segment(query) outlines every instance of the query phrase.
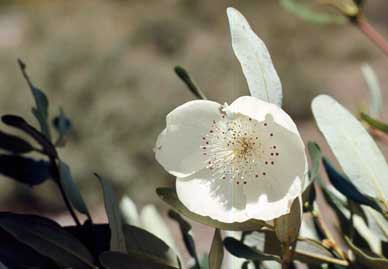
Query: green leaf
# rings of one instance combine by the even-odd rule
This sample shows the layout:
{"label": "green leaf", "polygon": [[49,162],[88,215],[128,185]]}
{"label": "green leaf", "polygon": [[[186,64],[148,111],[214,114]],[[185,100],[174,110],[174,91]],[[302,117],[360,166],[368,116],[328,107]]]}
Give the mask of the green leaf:
{"label": "green leaf", "polygon": [[176,269],[176,267],[172,267],[159,262],[159,261],[149,256],[136,253],[132,253],[126,254],[118,252],[105,252],[100,255],[99,259],[104,268],[109,269],[127,269],[131,268],[142,269]]}
{"label": "green leaf", "polygon": [[314,11],[305,4],[300,3],[299,4],[297,0],[280,0],[280,2],[281,6],[291,13],[309,22],[321,24],[333,23],[340,24],[341,24],[347,21],[341,16],[331,14],[327,13],[319,12]]}
{"label": "green leaf", "polygon": [[303,214],[301,197],[297,197],[293,202],[290,211],[290,213],[279,217],[274,220],[275,234],[276,232],[277,237],[281,243],[288,247],[292,245],[296,241],[298,237],[300,228],[302,221],[302,214]]}
{"label": "green leaf", "polygon": [[367,205],[373,208],[378,211],[381,210],[379,206],[376,201],[372,198],[368,197],[363,194],[353,185],[351,181],[344,176],[339,173],[332,165],[327,158],[323,157],[323,164],[329,179],[332,185],[345,196],[349,199],[359,204]]}
{"label": "green leaf", "polygon": [[361,250],[354,245],[349,238],[345,237],[345,239],[349,247],[353,252],[356,258],[355,263],[355,264],[364,266],[367,268],[380,269],[384,269],[388,268],[388,259],[372,257],[367,255]]}
{"label": "green leaf", "polygon": [[1,119],[6,125],[11,126],[20,130],[21,130],[36,140],[43,148],[44,153],[51,156],[56,157],[57,157],[57,153],[54,146],[51,143],[42,133],[37,130],[23,119],[22,117],[14,115],[4,115]]}
{"label": "green leaf", "polygon": [[26,71],[26,65],[19,59],[18,58],[18,62],[23,75],[29,86],[33,95],[35,101],[36,107],[33,108],[32,111],[34,115],[38,121],[41,129],[41,131],[44,135],[49,141],[51,140],[50,136],[50,132],[48,124],[48,99],[44,93],[39,89],[33,85]]}
{"label": "green leaf", "polygon": [[11,178],[17,181],[32,187],[33,186],[38,185],[42,183],[51,177],[50,163],[45,160],[38,160],[17,155],[0,154],[0,174]]}
{"label": "green leaf", "polygon": [[207,99],[205,95],[203,93],[193,81],[188,73],[183,67],[177,66],[174,69],[174,70],[176,74],[185,84],[189,90],[196,98],[205,100]]}
{"label": "green leaf", "polygon": [[[3,264],[9,268],[57,268],[56,264],[52,260],[45,256],[37,252],[32,248],[25,244],[19,241],[10,234],[3,229],[0,228],[0,259]],[[23,256],[23,259],[19,258]],[[0,269],[2,268],[0,265]]]}
{"label": "green leaf", "polygon": [[[176,242],[174,238],[171,233],[170,229],[167,224],[165,218],[162,217],[159,212],[155,205],[151,204],[147,204],[149,205],[144,206],[140,212],[140,218],[143,228],[159,238],[172,248],[179,257],[179,253],[176,246]],[[175,262],[177,255],[173,255]]]}
{"label": "green leaf", "polygon": [[160,198],[177,212],[188,218],[192,220],[221,230],[240,231],[252,231],[260,229],[262,226],[266,225],[265,222],[257,220],[251,220],[244,222],[240,223],[234,222],[236,223],[225,223],[217,221],[208,217],[202,216],[194,213],[187,209],[179,200],[175,189],[171,188],[157,188],[156,192]]}
{"label": "green leaf", "polygon": [[249,247],[240,241],[236,239],[231,237],[228,237],[224,239],[224,245],[227,250],[233,255],[237,257],[255,261],[262,261],[271,260],[280,262],[280,260],[279,256],[269,254],[265,253],[262,252],[253,248]]}
{"label": "green leaf", "polygon": [[64,188],[66,195],[69,199],[70,200],[72,205],[81,213],[87,215],[87,216],[91,221],[91,217],[86,205],[78,188],[75,183],[71,174],[69,166],[64,162],[61,160],[59,160],[59,167],[61,182]]}
{"label": "green leaf", "polygon": [[388,133],[388,125],[383,122],[380,121],[369,116],[368,114],[361,112],[360,117],[361,115],[361,119],[368,123],[370,126],[381,131],[385,133]]}
{"label": "green leaf", "polygon": [[101,177],[97,174],[95,174],[99,180],[101,184],[103,190],[105,207],[108,218],[111,231],[111,246],[110,251],[116,251],[120,252],[127,253],[127,247],[126,249],[125,239],[123,231],[123,225],[121,216],[116,197],[112,188],[108,181]]}
{"label": "green leaf", "polygon": [[187,250],[189,253],[194,259],[196,264],[196,268],[200,269],[199,268],[199,261],[198,256],[196,250],[195,242],[192,235],[192,226],[176,212],[172,210],[171,209],[168,213],[169,217],[176,221],[179,225],[183,239],[185,245]]}
{"label": "green leaf", "polygon": [[[331,252],[324,246],[319,242],[311,239],[299,238],[297,243],[295,252],[294,256],[295,260],[306,263],[311,264],[322,264],[323,262],[328,263],[343,265],[345,266],[348,265],[347,261],[342,260],[334,258]],[[246,242],[246,246],[253,248],[258,251],[262,254],[266,254],[274,256],[279,260],[281,256],[281,245],[274,231],[266,230],[262,232],[254,232],[248,235],[244,242]]]}
{"label": "green leaf", "polygon": [[13,135],[0,131],[0,148],[13,153],[18,154],[22,154],[27,153],[33,150],[34,149],[31,144],[26,141],[25,140]]}
{"label": "green leaf", "polygon": [[321,159],[321,152],[318,144],[313,142],[308,142],[308,150],[311,161],[310,177],[310,181],[314,181],[314,180],[318,175],[319,177],[319,171]]}
{"label": "green leaf", "polygon": [[331,97],[326,95],[320,95],[313,100],[312,105],[313,113],[318,126],[325,138],[341,166],[343,170],[355,186],[364,193],[377,199],[388,206],[388,166],[384,157],[376,144],[367,131],[362,125],[354,116]]}
{"label": "green leaf", "polygon": [[222,262],[224,254],[223,243],[221,233],[219,229],[215,229],[215,231],[211,247],[209,254],[209,269],[221,269]]}
{"label": "green leaf", "polygon": [[19,241],[33,248],[39,253],[52,259],[61,267],[86,268],[98,268],[93,263],[93,257],[86,248],[75,238],[70,234],[63,230],[59,225],[52,221],[38,216],[28,215],[20,215],[16,214],[2,213],[0,216],[0,227],[2,228],[12,235]]}
{"label": "green leaf", "polygon": [[314,209],[313,204],[316,198],[316,194],[314,185],[314,181],[318,178],[319,178],[319,171],[321,158],[321,154],[319,146],[315,143],[313,142],[309,142],[308,145],[308,149],[311,162],[311,166],[309,170],[309,180],[306,184],[305,188],[302,195],[303,208],[303,212],[309,212],[313,210]]}
{"label": "green leaf", "polygon": [[133,252],[147,254],[151,256],[156,257],[163,261],[166,264],[172,266],[179,266],[178,258],[172,249],[164,242],[160,239],[151,233],[143,229],[139,228],[135,226],[128,225],[124,225],[123,230],[128,251]]}

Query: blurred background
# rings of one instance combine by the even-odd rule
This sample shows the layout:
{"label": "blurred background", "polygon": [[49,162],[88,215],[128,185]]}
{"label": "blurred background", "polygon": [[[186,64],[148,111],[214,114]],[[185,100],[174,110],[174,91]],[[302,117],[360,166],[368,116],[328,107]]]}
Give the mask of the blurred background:
{"label": "blurred background", "polygon": [[[360,70],[361,64],[368,63],[375,69],[383,89],[388,83],[386,58],[379,49],[349,24],[335,25],[308,23],[288,12],[275,0],[208,1],[204,0],[99,0],[35,1],[0,0],[0,112],[18,114],[36,125],[30,111],[34,101],[17,65],[16,58],[22,58],[34,83],[45,91],[50,101],[50,114],[53,118],[61,107],[72,120],[74,128],[70,135],[68,145],[58,153],[67,161],[95,218],[101,221],[105,219],[100,188],[92,172],[98,172],[113,183],[119,197],[127,193],[140,207],[149,202],[162,206],[155,193],[155,187],[174,185],[174,180],[155,161],[152,149],[157,136],[164,127],[166,114],[177,106],[194,98],[172,71],[175,65],[182,65],[187,69],[210,100],[230,103],[239,96],[249,94],[240,66],[232,51],[226,12],[226,6],[234,6],[244,14],[254,30],[266,43],[283,84],[284,108],[296,121],[305,141],[314,140],[320,143],[325,154],[331,155],[317,130],[311,114],[310,103],[313,97],[320,93],[330,93],[353,112],[369,102],[367,87]],[[65,208],[54,184],[47,182],[32,189],[0,176],[0,209],[21,212],[46,212],[57,217],[63,223],[72,222],[61,215]],[[382,35],[388,37],[388,4],[383,0],[366,1],[365,15]]]}

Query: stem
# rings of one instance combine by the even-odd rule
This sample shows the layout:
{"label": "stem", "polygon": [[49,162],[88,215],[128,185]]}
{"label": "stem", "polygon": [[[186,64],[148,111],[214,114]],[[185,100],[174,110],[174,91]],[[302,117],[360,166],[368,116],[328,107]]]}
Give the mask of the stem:
{"label": "stem", "polygon": [[281,260],[282,269],[288,269],[290,265],[292,258],[292,251],[290,249],[288,244],[282,244],[282,262]]}
{"label": "stem", "polygon": [[77,226],[81,226],[81,224],[70,203],[65,193],[62,183],[60,179],[60,174],[58,166],[54,157],[53,156],[49,156],[50,162],[52,166],[53,172],[53,177],[56,183],[57,183],[66,206],[71,215]]}
{"label": "stem", "polygon": [[332,247],[342,259],[346,259],[346,256],[342,249],[341,249],[335,241],[333,236],[323,221],[319,213],[317,211],[316,214],[314,217],[317,221],[317,222],[321,229],[324,233],[327,239],[331,242],[332,246]]}
{"label": "stem", "polygon": [[369,23],[364,16],[360,15],[354,20],[354,25],[359,28],[360,31],[362,32],[373,42],[388,56],[388,43],[380,33],[376,31],[374,27],[370,24]]}

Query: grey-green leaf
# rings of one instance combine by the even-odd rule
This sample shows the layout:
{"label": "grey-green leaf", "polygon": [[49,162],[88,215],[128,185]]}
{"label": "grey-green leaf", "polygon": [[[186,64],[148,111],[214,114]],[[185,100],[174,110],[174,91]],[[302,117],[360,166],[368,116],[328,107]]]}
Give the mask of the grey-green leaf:
{"label": "grey-green leaf", "polygon": [[240,241],[231,237],[228,237],[224,239],[224,244],[226,249],[233,255],[240,258],[244,258],[249,260],[260,261],[272,260],[280,262],[280,258],[278,256],[270,254],[265,253],[250,247],[246,245]]}
{"label": "grey-green leaf", "polygon": [[209,269],[220,269],[221,267],[224,254],[223,243],[221,233],[219,229],[215,229],[215,231],[211,247],[209,254]]}
{"label": "grey-green leaf", "polygon": [[26,65],[19,59],[18,61],[19,65],[24,77],[28,84],[30,88],[34,98],[36,106],[32,110],[33,115],[35,116],[39,123],[42,132],[48,140],[51,140],[50,132],[48,124],[48,108],[49,104],[47,96],[39,89],[33,85],[26,71]]}
{"label": "grey-green leaf", "polygon": [[171,210],[170,209],[169,213],[169,217],[176,221],[179,225],[183,240],[187,250],[189,253],[194,259],[196,264],[196,268],[199,268],[199,261],[196,249],[195,242],[195,241],[192,234],[192,226],[183,218],[177,213],[175,211]]}
{"label": "grey-green leaf", "polygon": [[90,220],[92,218],[91,217],[86,205],[81,194],[72,177],[69,166],[63,161],[59,159],[59,166],[61,182],[64,188],[66,195],[69,199],[70,200],[72,205],[81,213],[87,215]]}
{"label": "grey-green leaf", "polygon": [[370,102],[369,107],[368,114],[374,118],[378,118],[380,115],[382,107],[382,103],[383,97],[382,99],[381,89],[377,76],[375,72],[369,64],[364,64],[361,66],[361,70],[368,87],[370,95]]}
{"label": "grey-green leaf", "polygon": [[126,254],[118,252],[105,252],[100,255],[99,259],[104,268],[109,269],[152,269],[177,269],[174,267],[164,264],[156,259],[148,256],[136,253],[132,253]]}
{"label": "grey-green leaf", "polygon": [[21,215],[4,213],[0,215],[0,227],[10,233],[19,241],[31,247],[39,253],[52,259],[61,267],[70,267],[83,269],[94,268],[98,268],[93,263],[93,257],[86,248],[86,247],[70,234],[63,230],[59,225],[52,221],[38,216],[28,215]]}
{"label": "grey-green leaf", "polygon": [[275,232],[280,242],[281,242],[287,246],[290,246],[293,242],[297,240],[302,220],[302,213],[303,215],[302,206],[302,201],[301,197],[297,197],[293,202],[290,211],[290,213],[279,217],[274,220],[275,228]]}
{"label": "grey-green leaf", "polygon": [[23,139],[13,135],[0,131],[0,148],[13,153],[20,154],[28,153],[34,149],[31,144],[26,141]]}
{"label": "grey-green leaf", "polygon": [[[321,264],[324,262],[342,265],[348,265],[347,261],[342,260],[334,258],[330,251],[319,242],[314,240],[308,239],[299,238],[296,247],[295,254],[294,256],[296,260],[306,263],[313,264]],[[255,247],[255,249],[262,253],[275,256],[280,260],[281,252],[281,246],[279,241],[273,231],[266,230],[262,232],[254,232],[247,236],[245,240],[246,245],[250,247]]]}
{"label": "grey-green leaf", "polygon": [[124,234],[127,248],[129,252],[135,252],[147,254],[160,259],[164,261],[164,263],[173,266],[178,266],[178,259],[176,255],[172,249],[164,242],[160,239],[147,231],[137,227],[125,224],[123,227]]}
{"label": "grey-green leaf", "polygon": [[165,202],[177,212],[190,219],[203,224],[209,226],[222,230],[239,231],[252,231],[260,229],[266,223],[258,220],[250,220],[245,222],[239,223],[225,223],[217,221],[208,217],[202,216],[194,213],[187,209],[179,200],[175,189],[171,188],[158,188],[156,191],[160,198]]}
{"label": "grey-green leaf", "polygon": [[388,125],[385,123],[369,116],[369,115],[365,113],[361,113],[360,115],[362,120],[363,120],[369,124],[372,127],[381,131],[385,133],[388,133]]}
{"label": "grey-green leaf", "polygon": [[330,14],[329,13],[317,12],[309,8],[308,8],[306,4],[298,3],[298,1],[294,0],[280,0],[280,4],[287,10],[291,13],[309,22],[321,24],[333,23],[337,24],[341,24],[345,22],[345,20],[342,16]]}
{"label": "grey-green leaf", "polygon": [[332,97],[325,95],[321,95],[313,99],[312,106],[313,113],[318,126],[325,138],[345,173],[358,189],[368,195],[378,199],[388,206],[388,166],[384,157],[376,144],[367,131],[362,125],[351,113],[338,103]]}
{"label": "grey-green leaf", "polygon": [[365,266],[365,268],[381,269],[385,269],[388,268],[388,259],[382,258],[378,258],[369,256],[366,254],[352,243],[349,238],[345,237],[345,239],[349,247],[353,252],[356,258],[356,260],[355,260],[357,264]]}
{"label": "grey-green leaf", "polygon": [[101,184],[103,190],[105,207],[108,218],[111,231],[111,251],[116,251],[120,252],[127,253],[127,247],[126,249],[125,239],[123,231],[123,225],[121,216],[116,197],[114,192],[109,182],[102,177],[97,174],[95,174],[99,180]]}

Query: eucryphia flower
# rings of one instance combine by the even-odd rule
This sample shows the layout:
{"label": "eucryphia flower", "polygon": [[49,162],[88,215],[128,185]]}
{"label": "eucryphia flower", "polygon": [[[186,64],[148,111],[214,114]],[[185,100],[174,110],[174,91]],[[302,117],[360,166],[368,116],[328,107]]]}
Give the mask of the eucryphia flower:
{"label": "eucryphia flower", "polygon": [[301,195],[307,166],[303,143],[295,124],[288,114],[279,107],[281,100],[281,85],[265,45],[254,33],[245,19],[236,9],[228,8],[228,15],[232,36],[232,43],[235,53],[241,64],[252,95],[240,97],[230,105],[222,105],[212,101],[204,100],[190,101],[178,107],[168,114],[166,120],[166,127],[157,140],[155,149],[156,159],[169,173],[177,177],[176,188],[179,199],[192,212],[224,222],[242,222],[250,219],[271,220],[285,214],[289,213],[291,205],[295,198]]}

